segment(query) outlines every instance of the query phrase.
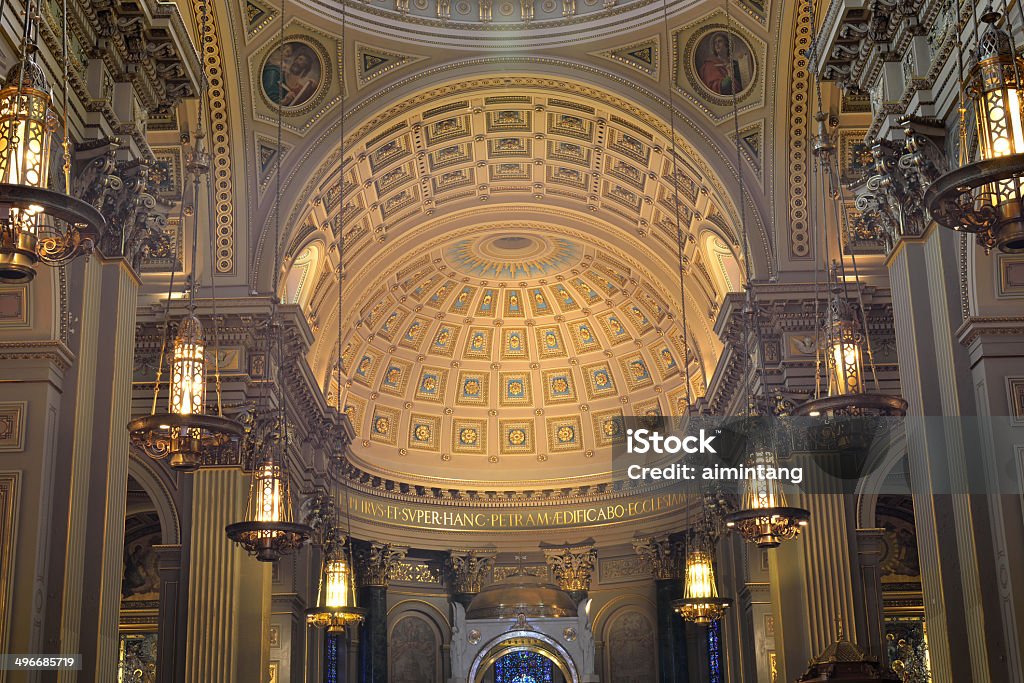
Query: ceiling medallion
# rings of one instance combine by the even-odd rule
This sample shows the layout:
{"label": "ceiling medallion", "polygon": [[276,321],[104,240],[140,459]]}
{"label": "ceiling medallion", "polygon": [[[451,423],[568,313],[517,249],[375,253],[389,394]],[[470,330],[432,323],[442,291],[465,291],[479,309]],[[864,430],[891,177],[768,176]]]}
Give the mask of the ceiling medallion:
{"label": "ceiling medallion", "polygon": [[461,273],[482,278],[492,278],[503,281],[517,281],[524,278],[536,278],[567,270],[580,262],[583,249],[577,242],[564,237],[532,235],[515,231],[505,233],[484,235],[480,237],[460,239],[445,249],[445,259],[452,268]]}

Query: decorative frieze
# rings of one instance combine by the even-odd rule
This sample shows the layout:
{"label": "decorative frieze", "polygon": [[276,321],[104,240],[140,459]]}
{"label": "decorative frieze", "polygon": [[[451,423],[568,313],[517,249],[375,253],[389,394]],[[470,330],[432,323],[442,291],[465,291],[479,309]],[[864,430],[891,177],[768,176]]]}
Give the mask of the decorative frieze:
{"label": "decorative frieze", "polygon": [[440,584],[442,580],[441,573],[435,565],[419,560],[404,559],[395,561],[390,574],[390,580],[408,583],[433,584]]}

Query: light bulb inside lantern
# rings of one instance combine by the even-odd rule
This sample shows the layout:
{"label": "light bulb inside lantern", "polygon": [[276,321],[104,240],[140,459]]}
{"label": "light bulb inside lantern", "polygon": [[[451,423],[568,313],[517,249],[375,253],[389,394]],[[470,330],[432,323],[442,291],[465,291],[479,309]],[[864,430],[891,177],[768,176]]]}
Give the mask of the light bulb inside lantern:
{"label": "light bulb inside lantern", "polygon": [[714,577],[714,570],[710,554],[703,550],[694,550],[688,555],[686,567],[686,583],[683,597],[688,600],[717,599],[718,595]]}
{"label": "light bulb inside lantern", "polygon": [[280,469],[274,462],[268,462],[260,465],[253,481],[255,501],[255,521],[273,523],[284,521],[285,516],[283,507],[284,497],[284,483],[281,477]]}
{"label": "light bulb inside lantern", "polygon": [[[766,477],[752,477],[745,481],[743,500],[743,509],[752,510],[786,507],[786,498],[777,479],[770,479]],[[756,468],[760,465],[765,471],[776,466],[776,458],[773,452],[765,450],[758,450],[753,453],[749,460],[749,466]]]}
{"label": "light bulb inside lantern", "polygon": [[328,608],[341,608],[350,606],[350,592],[349,588],[350,580],[349,564],[345,558],[335,558],[326,561],[325,573],[324,606]]}
{"label": "light bulb inside lantern", "polygon": [[860,344],[849,336],[845,334],[832,342],[830,352],[830,365],[832,366],[830,394],[835,395],[845,395],[858,393],[861,389],[862,354]]}
{"label": "light bulb inside lantern", "polygon": [[189,314],[182,322],[174,342],[170,367],[170,413],[182,415],[202,414],[204,405],[205,393],[205,344],[203,338],[202,327],[198,319]]}

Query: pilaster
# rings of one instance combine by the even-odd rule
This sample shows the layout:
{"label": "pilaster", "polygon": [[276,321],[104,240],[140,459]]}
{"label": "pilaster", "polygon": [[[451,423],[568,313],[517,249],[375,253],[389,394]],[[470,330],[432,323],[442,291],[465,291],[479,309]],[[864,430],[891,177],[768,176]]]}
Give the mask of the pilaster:
{"label": "pilaster", "polygon": [[184,620],[181,613],[183,584],[182,583],[182,545],[158,545],[153,547],[157,555],[158,569],[160,577],[159,633],[157,663],[157,683],[177,683],[183,679],[184,672],[180,669],[178,653],[184,646],[183,630]]}
{"label": "pilaster", "polygon": [[877,658],[884,668],[887,664],[885,641],[880,561],[884,550],[883,529],[879,528],[856,529],[859,576],[863,604],[862,609],[865,616],[866,634],[862,645],[867,652]]}
{"label": "pilaster", "polygon": [[[951,336],[960,314],[959,268],[956,255],[956,234],[933,227],[921,237],[901,239],[888,259],[904,398],[908,401],[907,444],[919,552],[932,673],[935,680],[1005,680],[1005,656],[993,653],[990,643],[1002,643],[1001,630],[987,614],[979,560],[987,543],[987,511],[983,500],[965,493],[971,491],[972,473],[967,460],[960,416],[975,414],[973,392],[969,391],[970,373],[963,351]],[[933,495],[953,491],[951,495]]]}
{"label": "pilaster", "polygon": [[674,610],[672,603],[683,597],[683,571],[685,560],[685,545],[681,538],[672,536],[636,538],[633,542],[634,550],[652,570],[655,585],[657,634],[657,648],[659,679],[662,683],[671,683],[689,680],[688,645],[686,624]]}
{"label": "pilaster", "polygon": [[200,469],[193,475],[192,544],[189,571],[186,654],[184,683],[246,683],[263,680],[267,667],[267,631],[269,620],[271,592],[271,567],[246,556],[244,551],[230,543],[224,532],[225,526],[236,521],[246,502],[250,481],[235,468]]}

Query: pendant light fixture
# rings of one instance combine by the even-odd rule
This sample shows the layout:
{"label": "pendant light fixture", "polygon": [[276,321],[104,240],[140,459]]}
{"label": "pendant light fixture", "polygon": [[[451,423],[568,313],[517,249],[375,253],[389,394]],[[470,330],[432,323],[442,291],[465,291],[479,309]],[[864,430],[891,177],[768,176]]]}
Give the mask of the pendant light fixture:
{"label": "pendant light fixture", "polygon": [[[344,489],[343,502],[333,495],[331,499],[342,503],[347,527],[347,535],[337,526],[337,515],[329,515],[323,550],[323,561],[317,606],[307,611],[307,625],[325,629],[330,634],[342,634],[348,627],[357,625],[365,619],[366,610],[357,606],[354,582],[354,557],[351,538],[351,519],[349,505],[348,474],[345,467],[347,438],[342,435],[336,458],[332,459]],[[343,380],[343,301],[345,224],[344,219],[345,124],[345,101],[343,97],[340,104],[339,139],[339,174],[338,183],[340,196],[336,249],[338,257],[337,274],[337,299],[336,322],[337,327],[336,404],[338,419],[343,422],[346,418],[342,396]],[[346,9],[342,3],[340,40],[343,65],[345,59]]]}
{"label": "pendant light fixture", "polygon": [[[714,544],[709,508],[702,496],[701,502],[702,514],[695,533],[691,535],[691,547],[687,553],[684,576],[684,597],[673,602],[673,608],[685,620],[700,624],[707,624],[722,617],[732,601],[727,598],[719,597],[714,568]],[[690,417],[692,404],[689,365],[689,346],[687,316],[685,236],[680,217],[678,162],[675,140],[675,109],[673,84],[669,82],[668,103],[671,140],[673,198],[679,284],[683,352],[681,377],[685,386],[686,405],[683,417]],[[664,39],[666,45],[670,44],[670,31],[667,7],[667,0],[663,0],[662,6]]]}
{"label": "pendant light fixture", "polygon": [[[961,64],[959,165],[935,180],[925,192],[924,203],[933,218],[941,225],[959,231],[976,234],[978,243],[988,251],[994,248],[1011,253],[1024,253],[1024,79],[1024,59],[1018,54],[1004,1],[1002,14],[989,5],[978,15],[978,3],[974,4],[974,47],[972,61],[964,78],[962,47],[958,37]],[[977,137],[977,160],[969,161],[967,129],[967,111],[973,112]]]}
{"label": "pendant light fixture", "polygon": [[[822,256],[818,250],[819,241],[815,241],[815,312],[818,306],[818,269],[825,273],[830,292],[823,322],[816,334],[817,373],[814,397],[793,410],[793,415],[825,418],[828,422],[826,429],[811,428],[819,446],[835,445],[839,443],[867,445],[878,425],[864,418],[905,415],[907,404],[901,397],[881,393],[873,361],[870,331],[862,298],[862,291],[856,252],[845,253],[846,236],[851,232],[844,206],[843,187],[839,179],[839,162],[828,126],[828,117],[823,107],[821,77],[815,73],[816,111],[816,132],[812,139],[812,151],[821,177],[820,206],[825,251]],[[829,239],[828,223],[835,225],[834,237]],[[812,42],[810,58],[814,61],[817,42]],[[871,372],[871,388],[865,374],[865,368]],[[808,9],[814,22],[814,6]],[[852,418],[837,422],[837,417]],[[826,268],[831,251],[831,265]]]}
{"label": "pendant light fixture", "polygon": [[[740,533],[745,540],[763,548],[774,548],[786,540],[795,539],[808,523],[810,512],[804,509],[788,506],[786,497],[777,480],[762,478],[748,478],[743,481],[739,509],[725,516],[726,527]],[[746,384],[747,414],[732,426],[746,437],[747,456],[744,465],[750,467],[774,468],[778,466],[777,445],[781,440],[776,432],[777,420],[772,417],[764,386],[755,397],[753,389],[753,369],[751,356],[749,352],[744,355]],[[751,273],[750,241],[746,224],[745,193],[737,101],[737,94],[732,92],[732,113],[736,158],[736,168],[739,184],[739,204],[742,239],[742,251],[746,277],[745,290],[746,296],[742,313],[744,320],[744,342],[753,336],[758,355],[762,382],[766,377],[764,362],[764,347]],[[731,27],[730,1],[726,1],[726,22]],[[729,37],[731,51],[732,34],[730,30]]]}
{"label": "pendant light fixture", "polygon": [[[228,537],[260,561],[275,561],[298,550],[308,539],[312,531],[309,526],[294,521],[290,482],[287,470],[287,460],[290,446],[296,442],[288,422],[283,383],[284,345],[284,330],[279,318],[279,283],[281,266],[280,237],[281,171],[283,103],[278,101],[277,133],[274,255],[270,318],[266,329],[267,353],[275,355],[277,404],[268,415],[257,420],[247,439],[246,452],[254,466],[244,519],[225,528]],[[284,48],[285,8],[283,0],[280,6],[279,52],[281,73],[284,73]]]}
{"label": "pendant light fixture", "polygon": [[[784,541],[796,539],[803,528],[807,526],[810,514],[806,509],[788,506],[786,496],[777,479],[759,478],[748,478],[744,483],[740,509],[726,516],[726,527],[740,533],[743,538],[761,548],[776,548]],[[748,456],[746,466],[767,469],[779,466],[776,451],[767,444],[753,446],[755,450]]]}
{"label": "pendant light fixture", "polygon": [[712,538],[706,529],[701,529],[691,538],[691,547],[687,553],[684,577],[684,597],[673,602],[673,608],[684,620],[699,624],[708,624],[724,617],[732,603],[731,599],[719,596],[715,574],[715,566],[713,549],[714,545]]}
{"label": "pendant light fixture", "polygon": [[[28,0],[19,50],[19,60],[9,69],[0,92],[0,283],[24,283],[34,279],[37,264],[62,265],[82,253],[87,252],[107,227],[105,218],[92,205],[70,196],[71,155],[67,116],[69,81],[68,77],[67,0],[62,1],[63,118],[53,108],[52,90],[37,59],[37,45],[42,0]],[[63,192],[50,189],[51,148],[55,129],[63,128]]]}
{"label": "pendant light fixture", "polygon": [[[170,323],[170,309],[177,266],[172,266],[164,312],[163,338],[155,384],[151,414],[133,420],[127,425],[133,445],[152,459],[166,459],[172,468],[182,471],[193,471],[201,466],[204,454],[242,435],[242,426],[235,420],[223,417],[219,373],[219,346],[215,327],[213,360],[217,409],[217,414],[207,414],[205,408],[207,388],[207,345],[202,323],[196,315],[198,236],[200,229],[199,213],[195,211],[192,231],[191,266],[192,272],[188,289],[187,313],[180,322],[168,355],[167,345]],[[209,156],[204,147],[205,134],[203,128],[205,90],[204,86],[200,91],[198,124],[186,169],[192,180],[192,202],[199,202],[200,177],[206,176],[209,191]],[[165,361],[167,365],[168,407],[164,413],[157,410],[163,377]],[[208,19],[203,2],[200,33],[201,45],[205,43]],[[186,197],[183,191],[180,203],[179,224],[183,221]],[[211,271],[214,307],[217,300]],[[205,87],[206,79],[204,67],[201,80]],[[212,231],[212,221],[205,227]]]}

